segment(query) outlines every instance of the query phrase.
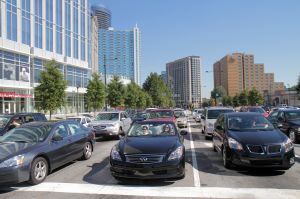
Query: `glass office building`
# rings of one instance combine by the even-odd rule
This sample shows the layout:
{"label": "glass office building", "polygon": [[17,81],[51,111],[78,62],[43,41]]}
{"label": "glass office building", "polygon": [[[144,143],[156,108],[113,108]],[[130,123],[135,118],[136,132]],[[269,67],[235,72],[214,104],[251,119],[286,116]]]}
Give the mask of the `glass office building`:
{"label": "glass office building", "polygon": [[99,37],[98,38],[99,46],[98,44],[99,52],[99,71],[102,76],[107,76],[107,83],[111,80],[113,76],[119,76],[122,82],[126,84],[133,80],[135,83],[140,84],[140,33],[139,29],[136,25],[132,30],[128,31],[121,31],[110,28],[108,30],[102,29],[98,30]]}
{"label": "glass office building", "polygon": [[40,81],[40,74],[44,67],[45,62],[54,58],[59,63],[60,69],[68,83],[66,105],[61,111],[64,113],[76,112],[78,105],[80,113],[84,111],[84,101],[83,96],[86,91],[87,82],[90,76],[90,53],[89,49],[90,43],[90,19],[89,0],[8,0],[4,1],[0,1],[0,84],[0,113],[19,112],[27,112],[34,111],[34,87],[38,85]]}

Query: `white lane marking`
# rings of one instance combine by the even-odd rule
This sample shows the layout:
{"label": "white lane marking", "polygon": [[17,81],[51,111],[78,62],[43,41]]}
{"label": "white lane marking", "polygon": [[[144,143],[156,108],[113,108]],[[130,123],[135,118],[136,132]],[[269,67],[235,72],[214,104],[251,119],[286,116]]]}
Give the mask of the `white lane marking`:
{"label": "white lane marking", "polygon": [[212,142],[202,142],[202,144],[206,146],[207,147],[213,148],[211,147],[213,147]]}
{"label": "white lane marking", "polygon": [[194,186],[197,187],[201,187],[200,179],[199,175],[197,162],[196,157],[194,146],[194,141],[193,143],[191,128],[189,123],[188,128],[190,139],[190,141],[192,156],[193,173],[194,179]]}
{"label": "white lane marking", "polygon": [[195,198],[260,198],[258,199],[272,198],[287,199],[285,198],[294,199],[298,199],[300,194],[300,190],[288,189],[278,189],[256,188],[228,188],[206,187],[161,187],[130,186],[112,185],[79,184],[73,183],[43,183],[35,186],[20,188],[16,188],[16,191],[23,192],[21,191],[32,192],[42,192],[80,194],[108,195],[114,195],[147,197],[166,197]]}

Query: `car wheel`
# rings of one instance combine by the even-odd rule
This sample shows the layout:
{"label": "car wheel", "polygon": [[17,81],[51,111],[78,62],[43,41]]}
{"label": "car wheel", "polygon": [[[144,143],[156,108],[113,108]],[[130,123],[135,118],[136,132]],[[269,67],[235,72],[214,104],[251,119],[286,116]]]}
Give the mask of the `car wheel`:
{"label": "car wheel", "polygon": [[295,138],[295,132],[292,130],[290,130],[289,133],[289,137],[293,144],[294,142],[295,144],[296,139]]}
{"label": "car wheel", "polygon": [[48,174],[48,163],[45,158],[41,157],[37,157],[39,158],[34,159],[31,166],[30,175],[29,183],[33,185],[39,184],[39,183],[43,182],[46,178]]}
{"label": "car wheel", "polygon": [[227,153],[228,153],[226,148],[224,145],[222,153],[223,157],[222,156],[223,160],[223,166],[228,169],[231,168],[231,163],[229,159],[228,161],[228,158]]}
{"label": "car wheel", "polygon": [[83,149],[83,153],[82,158],[83,160],[87,160],[90,159],[90,158],[92,154],[92,146],[90,142],[86,142]]}

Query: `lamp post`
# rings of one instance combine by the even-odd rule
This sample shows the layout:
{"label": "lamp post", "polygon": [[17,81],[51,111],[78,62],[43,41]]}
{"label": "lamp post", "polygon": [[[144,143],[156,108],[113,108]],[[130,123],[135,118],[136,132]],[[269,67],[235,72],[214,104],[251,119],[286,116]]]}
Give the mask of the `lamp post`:
{"label": "lamp post", "polygon": [[78,107],[79,101],[79,94],[78,96],[79,92],[78,94],[79,86],[78,84],[76,87],[77,91],[76,100],[76,107],[77,117],[79,114],[79,105]]}
{"label": "lamp post", "polygon": [[[105,59],[103,59],[104,63],[104,78],[105,90],[107,86],[107,73],[106,62],[107,60],[106,55],[105,53],[103,58]],[[105,111],[109,110],[108,109],[107,104],[107,100],[105,97]],[[117,60],[117,58],[112,58],[114,59],[107,59],[110,60]]]}

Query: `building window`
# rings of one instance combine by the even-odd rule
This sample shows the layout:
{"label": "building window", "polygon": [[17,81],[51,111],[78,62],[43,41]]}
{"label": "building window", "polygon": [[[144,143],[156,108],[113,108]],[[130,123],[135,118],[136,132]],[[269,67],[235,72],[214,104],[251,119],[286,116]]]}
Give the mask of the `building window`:
{"label": "building window", "polygon": [[17,41],[17,4],[16,0],[7,0],[6,8],[7,12],[7,39],[14,41]]}
{"label": "building window", "polygon": [[43,39],[42,34],[42,6],[43,0],[35,0],[35,47],[39,48],[43,48],[42,43]]}
{"label": "building window", "polygon": [[61,54],[62,54],[62,30],[63,32],[62,25],[62,2],[61,0],[57,0],[56,3],[56,53]]}
{"label": "building window", "polygon": [[53,1],[51,0],[46,0],[46,50],[53,52]]}
{"label": "building window", "polygon": [[71,57],[71,9],[70,0],[65,0],[65,52],[66,56]]}
{"label": "building window", "polygon": [[74,58],[78,58],[79,54],[78,56],[78,50],[79,44],[78,46],[79,38],[79,34],[78,36],[79,31],[77,30],[79,30],[78,25],[79,20],[78,13],[78,0],[73,0],[73,54]]}
{"label": "building window", "polygon": [[31,34],[30,27],[30,0],[23,0],[22,3],[22,43],[25,44],[30,45],[31,41],[30,32]]}
{"label": "building window", "polygon": [[81,48],[81,60],[85,61],[86,59],[86,50],[85,46],[86,42],[85,37],[86,37],[85,24],[86,26],[85,9],[86,9],[85,4],[85,0],[81,0],[80,5],[81,5],[80,12],[80,28],[81,38],[80,42]]}

